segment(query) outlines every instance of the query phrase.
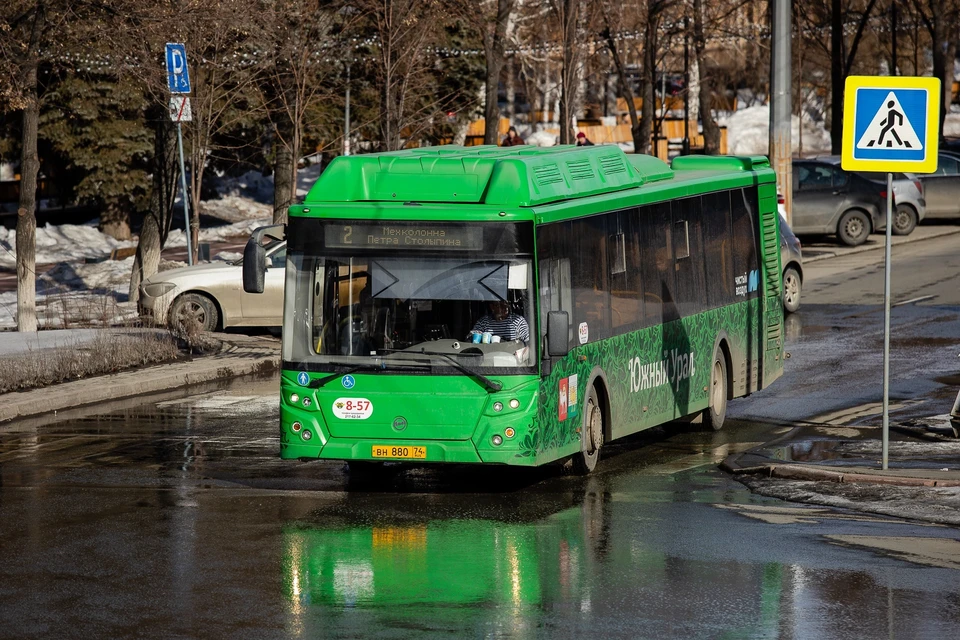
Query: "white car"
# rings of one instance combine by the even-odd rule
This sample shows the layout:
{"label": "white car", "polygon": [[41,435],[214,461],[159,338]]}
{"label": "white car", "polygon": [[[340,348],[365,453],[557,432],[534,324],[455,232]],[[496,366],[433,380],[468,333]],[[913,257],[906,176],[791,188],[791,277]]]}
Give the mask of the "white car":
{"label": "white car", "polygon": [[201,264],[156,273],[140,285],[140,298],[138,306],[141,318],[152,323],[176,327],[188,322],[194,322],[207,331],[221,330],[229,327],[250,326],[279,327],[282,323],[284,278],[286,254],[286,242],[277,240],[266,247],[266,270],[263,294],[248,294],[243,291],[242,272],[242,261]]}

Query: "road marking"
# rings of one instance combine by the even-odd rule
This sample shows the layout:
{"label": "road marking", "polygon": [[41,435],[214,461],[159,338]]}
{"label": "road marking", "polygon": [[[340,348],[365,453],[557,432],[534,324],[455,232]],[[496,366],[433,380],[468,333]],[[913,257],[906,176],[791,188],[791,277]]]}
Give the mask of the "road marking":
{"label": "road marking", "polygon": [[910,304],[932,299],[938,297],[935,295],[926,295],[904,301],[893,304],[894,307],[899,306]]}

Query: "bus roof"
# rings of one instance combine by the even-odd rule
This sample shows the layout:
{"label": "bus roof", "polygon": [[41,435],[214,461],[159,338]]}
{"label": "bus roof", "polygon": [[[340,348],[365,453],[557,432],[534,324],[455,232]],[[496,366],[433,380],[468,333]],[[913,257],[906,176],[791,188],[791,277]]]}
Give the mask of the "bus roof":
{"label": "bus roof", "polygon": [[684,178],[684,171],[691,178],[702,177],[704,171],[730,173],[770,167],[764,157],[732,157],[688,156],[675,159],[672,168],[657,158],[646,155],[625,154],[617,145],[579,147],[568,145],[545,148],[526,146],[505,147],[448,145],[355,156],[342,156],[334,159],[309,191],[303,204],[307,206],[327,203],[402,202],[479,204],[510,208],[529,207],[643,187],[650,183]]}

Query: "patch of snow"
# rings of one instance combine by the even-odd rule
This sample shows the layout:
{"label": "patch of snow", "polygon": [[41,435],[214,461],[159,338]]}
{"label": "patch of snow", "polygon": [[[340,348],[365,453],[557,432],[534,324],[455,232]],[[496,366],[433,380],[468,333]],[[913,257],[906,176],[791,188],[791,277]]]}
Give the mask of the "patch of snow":
{"label": "patch of snow", "polygon": [[960,137],[960,113],[955,112],[951,109],[950,113],[946,114],[943,127],[943,135],[946,137]]}
{"label": "patch of snow", "polygon": [[[719,124],[727,126],[728,153],[732,155],[767,155],[769,148],[769,104],[745,108],[719,120]],[[821,123],[817,123],[805,118],[803,124],[803,153],[829,152],[830,148],[830,136]],[[792,153],[798,153],[800,140],[800,119],[795,114],[791,119]]]}
{"label": "patch of snow", "polygon": [[526,137],[525,142],[529,145],[541,147],[549,147],[557,145],[557,133],[543,130],[542,130],[532,133]]}
{"label": "patch of snow", "polygon": [[[128,301],[129,285],[134,258],[130,257],[124,260],[114,261],[110,260],[93,264],[60,262],[37,278],[36,301],[38,322],[41,328],[65,328],[78,325],[115,325],[135,318],[137,313],[134,305]],[[12,328],[16,326],[16,292],[0,293],[0,328]]]}
{"label": "patch of snow", "polygon": [[239,252],[222,251],[212,258],[215,261],[238,262],[243,256],[243,254]]}
{"label": "patch of snow", "polygon": [[[45,264],[54,262],[83,260],[88,257],[102,257],[110,254],[113,249],[137,246],[135,241],[119,241],[99,231],[94,222],[81,225],[66,224],[62,225],[48,225],[36,228],[36,264]],[[14,268],[16,261],[16,230],[0,227],[0,266]]]}

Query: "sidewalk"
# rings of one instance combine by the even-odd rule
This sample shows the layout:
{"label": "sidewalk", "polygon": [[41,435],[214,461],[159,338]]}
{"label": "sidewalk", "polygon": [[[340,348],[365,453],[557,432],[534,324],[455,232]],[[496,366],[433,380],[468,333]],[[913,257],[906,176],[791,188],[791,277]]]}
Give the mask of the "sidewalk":
{"label": "sidewalk", "polygon": [[[944,429],[891,425],[887,470],[883,470],[874,458],[879,459],[881,430],[877,427],[860,428],[862,439],[844,438],[825,439],[817,427],[796,427],[782,437],[748,451],[729,456],[720,465],[721,469],[734,475],[754,475],[784,479],[842,483],[863,483],[923,487],[960,487],[960,439],[946,435],[953,432]],[[916,448],[925,446],[941,450],[938,455],[922,457]],[[843,449],[851,443],[855,443],[854,452]]]}
{"label": "sidewalk", "polygon": [[[883,250],[885,246],[885,237],[882,233],[870,235],[864,244],[854,247],[839,245],[834,237],[824,241],[807,242],[802,239],[802,252],[804,264],[826,259],[840,257],[875,250]],[[892,236],[892,247],[926,240],[938,237],[960,234],[960,225],[951,224],[933,225],[921,223],[909,236]]]}
{"label": "sidewalk", "polygon": [[[6,422],[19,418],[53,412],[113,400],[144,395],[249,374],[266,374],[278,370],[280,365],[279,340],[273,338],[232,334],[213,334],[226,345],[223,351],[214,355],[196,356],[192,360],[151,366],[104,376],[98,376],[28,391],[0,394],[0,429]],[[40,332],[28,341],[19,333],[0,334],[0,348],[23,351],[38,345],[70,344],[92,338],[74,331],[52,332]],[[89,330],[93,336],[103,329]]]}

